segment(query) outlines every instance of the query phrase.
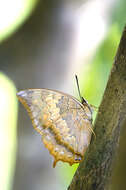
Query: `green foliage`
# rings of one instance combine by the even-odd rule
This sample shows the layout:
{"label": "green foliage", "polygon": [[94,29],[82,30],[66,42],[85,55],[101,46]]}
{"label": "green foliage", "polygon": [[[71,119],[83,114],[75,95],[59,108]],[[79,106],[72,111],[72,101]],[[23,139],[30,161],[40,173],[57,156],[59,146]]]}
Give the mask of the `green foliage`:
{"label": "green foliage", "polygon": [[29,17],[35,7],[36,3],[37,5],[38,0],[15,0],[9,1],[11,0],[7,0],[5,1],[1,1],[0,8],[0,38],[0,42],[7,38],[8,37],[19,28],[22,23]]}
{"label": "green foliage", "polygon": [[81,88],[82,94],[87,100],[88,98],[89,103],[97,106],[100,104],[102,96],[103,96],[104,90],[106,86],[108,78],[114,59],[119,42],[120,37],[120,33],[117,25],[116,24],[112,26],[106,38],[100,46],[96,52],[96,54],[93,59],[92,64],[88,64],[84,70],[83,79],[81,76],[81,78],[83,82],[83,87],[81,84]]}
{"label": "green foliage", "polygon": [[3,190],[8,190],[12,189],[12,183],[15,165],[16,155],[16,134],[17,114],[17,104],[16,93],[16,89],[14,85],[4,74],[0,73],[0,156],[0,161],[1,165],[0,170],[0,189]]}
{"label": "green foliage", "polygon": [[61,163],[59,162],[57,166],[59,165],[59,167],[57,167],[57,171],[59,174],[59,176],[61,180],[61,184],[63,184],[63,189],[67,189],[67,188],[70,183],[70,181],[71,181],[73,176],[76,171],[77,168],[79,164],[75,164],[71,166],[67,163]]}
{"label": "green foliage", "polygon": [[120,0],[122,1],[118,1],[115,3],[115,7],[113,8],[112,15],[112,23],[117,23],[119,28],[119,31],[122,32],[125,24],[126,24],[126,1],[124,0]]}

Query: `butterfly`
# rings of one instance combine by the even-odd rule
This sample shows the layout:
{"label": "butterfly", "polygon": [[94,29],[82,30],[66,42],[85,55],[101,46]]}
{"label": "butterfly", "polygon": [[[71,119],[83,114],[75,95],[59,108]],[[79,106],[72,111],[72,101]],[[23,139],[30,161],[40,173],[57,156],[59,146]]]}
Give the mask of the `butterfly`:
{"label": "butterfly", "polygon": [[93,131],[92,126],[92,114],[93,110],[86,100],[81,96],[79,86],[78,79],[75,74],[79,94],[81,99],[81,102],[72,96],[55,90],[45,89],[29,89],[23,90],[17,93],[17,96],[19,100],[23,105],[26,109],[32,121],[33,126],[37,132],[41,135],[43,143],[50,153],[54,158],[53,167],[55,167],[57,162],[60,161],[66,162],[72,165],[75,163],[80,163],[83,159],[86,151],[90,143],[91,135]]}

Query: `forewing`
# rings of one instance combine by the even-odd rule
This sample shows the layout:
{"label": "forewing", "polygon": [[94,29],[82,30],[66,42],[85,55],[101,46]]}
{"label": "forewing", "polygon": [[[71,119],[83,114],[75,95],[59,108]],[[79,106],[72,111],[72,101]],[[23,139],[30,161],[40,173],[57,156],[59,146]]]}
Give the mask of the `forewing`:
{"label": "forewing", "polygon": [[59,92],[46,89],[27,89],[29,90],[20,91],[17,95],[19,99],[27,110],[29,114],[32,121],[34,127],[42,136],[43,142],[55,159],[54,166],[59,159],[65,162],[69,162],[71,164],[81,161],[85,151],[88,146],[90,142],[91,132],[90,130],[91,126],[91,114],[90,109],[86,106],[84,106],[71,96]]}

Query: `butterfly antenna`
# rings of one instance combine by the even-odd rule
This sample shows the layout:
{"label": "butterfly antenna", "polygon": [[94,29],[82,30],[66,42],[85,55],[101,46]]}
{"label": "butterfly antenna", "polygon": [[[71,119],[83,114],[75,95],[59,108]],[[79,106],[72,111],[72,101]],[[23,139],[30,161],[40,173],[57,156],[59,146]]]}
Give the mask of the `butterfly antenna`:
{"label": "butterfly antenna", "polygon": [[82,102],[83,100],[83,99],[80,92],[79,84],[77,75],[75,75],[77,85],[79,96],[81,100]]}

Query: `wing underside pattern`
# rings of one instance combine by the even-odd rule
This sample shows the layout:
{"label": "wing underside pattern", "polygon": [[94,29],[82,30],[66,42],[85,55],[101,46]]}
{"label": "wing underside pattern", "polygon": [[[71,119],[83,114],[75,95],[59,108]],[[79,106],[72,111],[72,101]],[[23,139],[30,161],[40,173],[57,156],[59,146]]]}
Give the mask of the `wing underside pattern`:
{"label": "wing underside pattern", "polygon": [[83,158],[83,156],[90,142],[91,134],[91,119],[92,115],[88,106],[84,106],[78,101],[71,96],[55,91],[50,90],[46,89],[27,89],[29,90],[20,91],[17,95],[20,101],[24,106],[28,112],[31,119],[33,125],[37,132],[41,134],[43,142],[45,146],[54,157],[54,162],[53,166],[55,168],[56,162],[60,160],[64,162],[68,162],[70,165],[80,162]]}

